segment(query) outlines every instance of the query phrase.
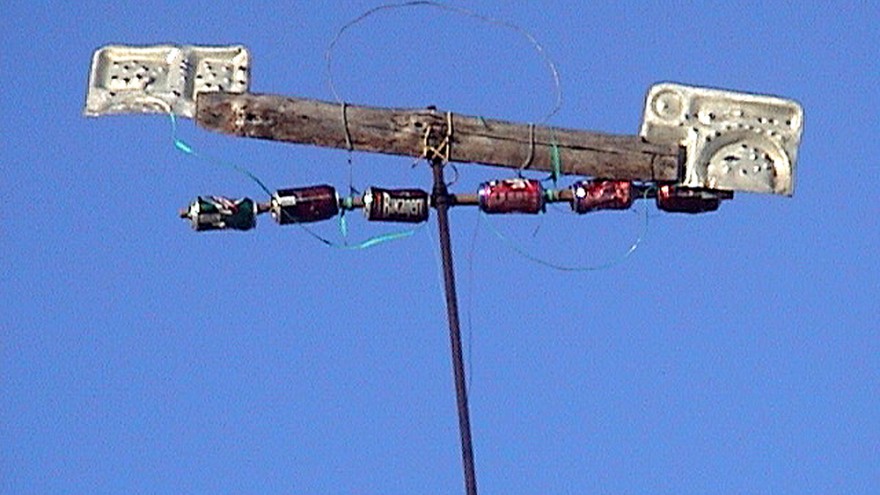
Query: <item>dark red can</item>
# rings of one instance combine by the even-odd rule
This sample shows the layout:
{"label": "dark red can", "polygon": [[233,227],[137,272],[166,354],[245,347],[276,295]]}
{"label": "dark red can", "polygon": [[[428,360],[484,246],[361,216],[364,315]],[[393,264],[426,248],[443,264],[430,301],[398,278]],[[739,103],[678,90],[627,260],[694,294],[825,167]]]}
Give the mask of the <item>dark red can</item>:
{"label": "dark red can", "polygon": [[575,212],[582,214],[598,210],[624,210],[630,208],[633,203],[633,186],[630,181],[620,180],[594,180],[576,182],[572,187],[573,195],[571,205]]}
{"label": "dark red can", "polygon": [[375,187],[369,187],[363,195],[364,207],[364,214],[369,221],[378,221],[412,223],[420,223],[426,221],[429,215],[429,196],[427,192],[419,189],[383,189]]}
{"label": "dark red can", "polygon": [[523,213],[536,214],[544,211],[544,194],[542,185],[538,180],[517,178],[511,179],[498,180],[482,183],[479,189],[479,205],[482,211],[493,214],[498,213]]}
{"label": "dark red can", "polygon": [[339,211],[338,197],[334,187],[327,185],[318,185],[309,187],[281,189],[276,192],[271,201],[271,212],[273,217],[279,224],[304,223],[315,222],[328,219],[337,215]]}
{"label": "dark red can", "polygon": [[658,209],[669,212],[693,213],[692,214],[714,211],[718,209],[721,203],[722,199],[729,199],[733,194],[703,189],[691,188],[669,185],[664,185],[659,188],[657,193],[656,202]]}

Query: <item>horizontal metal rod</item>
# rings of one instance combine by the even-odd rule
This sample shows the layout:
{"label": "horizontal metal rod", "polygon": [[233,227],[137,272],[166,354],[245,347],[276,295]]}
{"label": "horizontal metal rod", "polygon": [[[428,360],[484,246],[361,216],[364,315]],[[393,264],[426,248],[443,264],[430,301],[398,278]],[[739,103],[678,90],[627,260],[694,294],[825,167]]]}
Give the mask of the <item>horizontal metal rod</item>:
{"label": "horizontal metal rod", "polygon": [[594,178],[645,181],[678,181],[682,150],[676,145],[649,144],[636,135],[617,135],[512,122],[458,114],[435,109],[394,109],[352,105],[276,95],[205,92],[199,94],[195,122],[206,129],[238,136],[369,152],[373,152],[431,159],[440,157],[449,161],[481,164],[508,168],[559,172],[563,175],[589,176]]}
{"label": "horizontal metal rod", "polygon": [[[447,206],[478,206],[480,203],[478,194],[447,194]],[[552,193],[544,196],[544,202],[549,203],[557,203],[570,202],[573,198],[573,191],[568,188],[563,189],[547,190]],[[656,197],[656,189],[650,185],[634,184],[633,186],[635,199],[644,199]],[[364,202],[362,196],[353,196],[349,198],[345,198],[350,202],[346,205],[340,200],[340,208],[355,209],[363,208]],[[271,211],[271,202],[257,202],[257,214],[263,214]],[[189,209],[185,208],[179,210],[179,218],[188,218]],[[430,205],[436,208],[435,204]]]}

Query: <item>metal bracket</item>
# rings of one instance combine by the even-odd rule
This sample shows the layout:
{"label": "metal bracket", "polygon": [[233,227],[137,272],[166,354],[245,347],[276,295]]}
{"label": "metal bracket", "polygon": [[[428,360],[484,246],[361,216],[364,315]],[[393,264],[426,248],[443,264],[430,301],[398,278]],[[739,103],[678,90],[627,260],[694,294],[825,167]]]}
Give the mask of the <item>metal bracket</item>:
{"label": "metal bracket", "polygon": [[793,195],[796,158],[803,128],[803,109],[797,102],[776,97],[681,85],[672,83],[662,83],[652,86],[647,96],[640,134],[647,141],[653,143],[677,142],[687,149],[681,186],[689,187]]}
{"label": "metal bracket", "polygon": [[231,93],[243,93],[249,91],[249,53],[245,47],[240,45],[219,47],[166,45],[140,46],[110,45],[97,49],[93,55],[84,115],[91,116],[126,113],[173,113],[180,116],[193,118],[195,114],[196,100],[199,93],[221,91]]}

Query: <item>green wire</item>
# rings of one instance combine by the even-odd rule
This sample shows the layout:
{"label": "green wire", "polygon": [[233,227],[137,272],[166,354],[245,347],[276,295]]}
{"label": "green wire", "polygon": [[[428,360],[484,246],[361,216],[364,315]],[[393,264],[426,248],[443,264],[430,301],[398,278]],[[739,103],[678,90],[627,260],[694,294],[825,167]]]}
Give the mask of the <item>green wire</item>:
{"label": "green wire", "polygon": [[555,188],[558,179],[561,175],[561,160],[559,148],[554,134],[551,135],[551,163],[553,168],[551,173],[552,181]]}
{"label": "green wire", "polygon": [[[169,112],[172,130],[172,139],[174,147],[185,154],[195,157],[212,164],[224,166],[244,175],[250,179],[272,198],[273,193],[260,179],[247,169],[231,163],[206,155],[196,152],[193,147],[178,137],[178,128],[176,114]],[[301,223],[295,223],[302,229],[318,241],[330,247],[342,250],[358,250],[365,249],[388,242],[412,236],[424,224],[412,229],[371,237],[357,244],[350,244],[346,242],[342,244],[335,243],[321,236]],[[340,228],[343,238],[347,238],[348,230],[343,211],[340,217]]]}
{"label": "green wire", "polygon": [[271,197],[273,194],[269,188],[257,177],[253,173],[246,169],[239,166],[207,155],[203,155],[195,151],[189,144],[178,138],[178,133],[177,120],[174,113],[170,113],[172,128],[172,137],[175,148],[186,154],[202,159],[208,162],[229,168],[246,176],[249,178]]}

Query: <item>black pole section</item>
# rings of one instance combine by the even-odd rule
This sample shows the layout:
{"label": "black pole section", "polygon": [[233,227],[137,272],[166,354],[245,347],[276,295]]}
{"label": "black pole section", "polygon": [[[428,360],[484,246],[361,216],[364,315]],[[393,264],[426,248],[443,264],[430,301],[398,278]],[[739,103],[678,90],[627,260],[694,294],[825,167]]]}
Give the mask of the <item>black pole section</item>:
{"label": "black pole section", "polygon": [[452,362],[454,374],[465,484],[467,495],[477,495],[475,468],[471,433],[467,392],[462,354],[461,336],[449,228],[448,211],[451,201],[443,175],[444,162],[436,157],[432,160],[433,182],[432,198],[437,215],[441,253],[444,275],[447,312],[450,334]]}

